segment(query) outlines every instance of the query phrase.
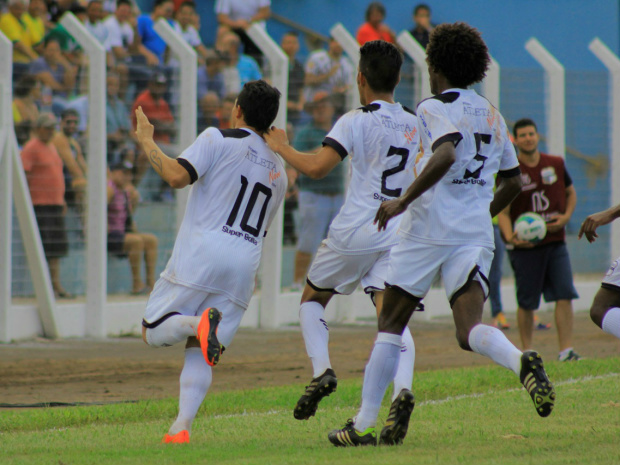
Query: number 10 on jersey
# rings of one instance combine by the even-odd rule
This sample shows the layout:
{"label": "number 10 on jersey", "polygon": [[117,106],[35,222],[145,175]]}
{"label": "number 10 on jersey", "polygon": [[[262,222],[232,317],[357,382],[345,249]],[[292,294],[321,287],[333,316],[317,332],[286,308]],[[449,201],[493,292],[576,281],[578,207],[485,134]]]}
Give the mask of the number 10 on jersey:
{"label": "number 10 on jersey", "polygon": [[[268,187],[258,181],[254,185],[240,223],[241,229],[255,237],[259,236],[266,214],[268,205],[272,195],[272,190]],[[233,227],[244,199],[249,183],[246,177],[241,175],[241,187],[227,221],[226,224],[229,227]],[[261,194],[262,194],[262,206],[260,212],[259,217],[255,226],[249,225],[249,220]]]}

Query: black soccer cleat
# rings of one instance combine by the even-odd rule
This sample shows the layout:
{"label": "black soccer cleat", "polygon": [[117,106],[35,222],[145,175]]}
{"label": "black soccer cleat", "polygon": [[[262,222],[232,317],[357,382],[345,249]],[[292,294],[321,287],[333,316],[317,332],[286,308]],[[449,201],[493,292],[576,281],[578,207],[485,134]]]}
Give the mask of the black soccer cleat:
{"label": "black soccer cleat", "polygon": [[385,425],[380,434],[379,445],[394,445],[401,444],[407,433],[410,417],[415,405],[415,399],[413,393],[407,389],[402,389],[395,400],[392,402],[387,420],[386,419]]}
{"label": "black soccer cleat", "polygon": [[329,442],[338,447],[348,447],[353,446],[353,447],[370,445],[375,446],[377,445],[376,433],[374,427],[367,428],[364,432],[359,432],[355,429],[353,420],[350,418],[342,429],[332,430],[328,435]]}
{"label": "black soccer cleat", "polygon": [[330,368],[318,377],[313,379],[310,384],[306,388],[305,393],[299,399],[294,409],[294,418],[300,420],[306,420],[315,415],[319,402],[325,397],[336,391],[337,385],[337,379],[334,371]]}
{"label": "black soccer cleat", "polygon": [[520,379],[523,385],[529,393],[534,403],[537,413],[542,417],[546,417],[550,415],[553,409],[556,396],[555,391],[544,369],[541,356],[535,351],[525,351],[521,358],[521,368]]}

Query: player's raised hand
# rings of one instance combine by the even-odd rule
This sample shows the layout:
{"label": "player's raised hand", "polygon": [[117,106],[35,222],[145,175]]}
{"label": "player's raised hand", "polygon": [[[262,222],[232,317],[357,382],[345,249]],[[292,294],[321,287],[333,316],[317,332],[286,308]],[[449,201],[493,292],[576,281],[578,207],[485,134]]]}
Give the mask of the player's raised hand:
{"label": "player's raised hand", "polygon": [[588,242],[593,243],[598,237],[596,230],[599,226],[607,224],[614,220],[613,210],[609,209],[602,212],[595,213],[587,217],[582,224],[579,231],[578,236],[578,240],[585,234],[586,238]]}
{"label": "player's raised hand", "polygon": [[385,201],[381,204],[376,214],[373,224],[378,224],[378,231],[385,230],[390,219],[394,217],[399,215],[405,211],[406,207],[401,201],[400,198],[390,199],[392,200]]}
{"label": "player's raised hand", "polygon": [[138,140],[151,139],[153,138],[154,130],[154,126],[150,123],[148,118],[144,113],[140,105],[135,111],[137,124],[136,125],[136,135]]}
{"label": "player's raised hand", "polygon": [[269,131],[265,132],[263,136],[265,140],[268,145],[274,152],[278,152],[281,147],[289,143],[286,131],[272,126]]}

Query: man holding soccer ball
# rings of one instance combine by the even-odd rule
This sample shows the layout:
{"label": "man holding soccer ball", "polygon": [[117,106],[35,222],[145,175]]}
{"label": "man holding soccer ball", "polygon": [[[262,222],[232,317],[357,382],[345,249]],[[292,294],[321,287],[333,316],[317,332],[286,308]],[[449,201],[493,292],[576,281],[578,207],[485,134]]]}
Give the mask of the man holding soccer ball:
{"label": "man holding soccer ball", "polygon": [[[509,252],[510,261],[514,271],[518,306],[518,324],[523,350],[531,349],[534,324],[534,311],[539,308],[541,293],[547,302],[555,302],[555,322],[558,332],[560,361],[577,361],[580,357],[572,348],[573,316],[572,300],[578,297],[574,284],[568,252],[565,242],[565,227],[574,212],[577,200],[577,195],[562,158],[540,153],[538,149],[539,136],[535,122],[530,119],[521,119],[515,123],[513,133],[517,149],[523,184],[521,192],[513,202],[498,215],[500,229],[506,242],[514,247]],[[539,214],[546,223],[546,236],[523,226],[523,220],[539,227]]]}

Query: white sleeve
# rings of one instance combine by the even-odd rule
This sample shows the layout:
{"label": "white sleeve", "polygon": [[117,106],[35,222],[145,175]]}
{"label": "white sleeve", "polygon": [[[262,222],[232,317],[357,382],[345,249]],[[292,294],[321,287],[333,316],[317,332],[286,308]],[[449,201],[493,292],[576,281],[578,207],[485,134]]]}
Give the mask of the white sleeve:
{"label": "white sleeve", "polygon": [[[360,110],[353,110],[340,117],[334,126],[324,139],[323,146],[328,146],[334,149],[340,156],[343,160],[353,149],[353,133],[352,128],[355,126],[354,121],[356,115],[359,114]],[[357,124],[361,124],[360,120]]]}
{"label": "white sleeve", "polygon": [[258,0],[258,7],[261,8],[266,7],[270,7],[271,3],[271,0]]}
{"label": "white sleeve", "polygon": [[220,132],[217,128],[210,127],[201,133],[192,145],[185,149],[177,159],[178,163],[182,165],[188,172],[192,183],[199,179],[207,173],[219,158],[221,154],[221,142],[223,138]]}
{"label": "white sleeve", "polygon": [[279,182],[276,189],[275,196],[273,199],[274,203],[267,219],[265,230],[265,236],[270,228],[273,220],[275,217],[284,199],[286,192],[288,184],[288,179],[285,171],[282,167],[282,176],[278,180]]}
{"label": "white sleeve", "polygon": [[193,47],[198,47],[202,43],[199,35],[196,29],[192,26],[191,25],[188,29],[187,34],[187,40],[189,44]]}
{"label": "white sleeve", "polygon": [[106,43],[104,46],[106,50],[110,50],[114,47],[122,47],[121,30],[117,23],[112,17],[103,23],[107,31]]}
{"label": "white sleeve", "polygon": [[431,98],[420,103],[417,113],[419,130],[422,132],[421,136],[428,139],[432,152],[439,146],[444,143],[450,141],[456,145],[463,137],[459,130],[453,125],[446,110],[446,105],[439,100]]}
{"label": "white sleeve", "polygon": [[230,15],[231,13],[231,6],[229,1],[227,0],[217,0],[214,9],[216,14],[223,14]]}

